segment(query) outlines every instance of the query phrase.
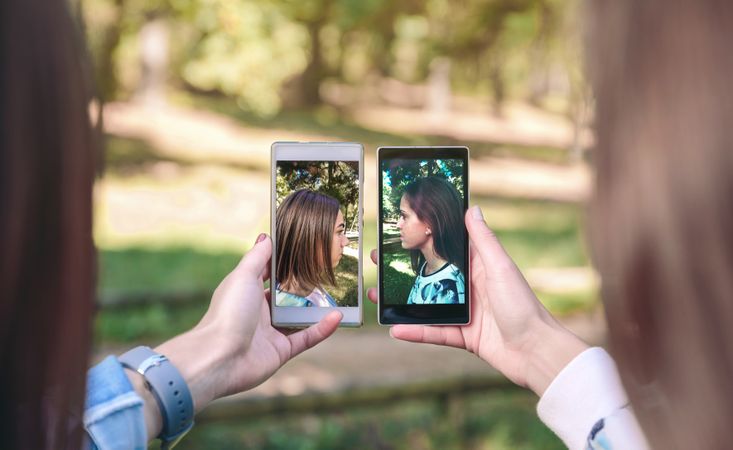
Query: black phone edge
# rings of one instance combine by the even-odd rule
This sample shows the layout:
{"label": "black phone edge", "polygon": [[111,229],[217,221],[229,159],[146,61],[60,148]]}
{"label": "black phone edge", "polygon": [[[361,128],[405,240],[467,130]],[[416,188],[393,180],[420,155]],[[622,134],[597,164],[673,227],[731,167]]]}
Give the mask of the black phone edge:
{"label": "black phone edge", "polygon": [[[378,210],[378,297],[377,320],[380,325],[413,324],[436,325],[468,325],[472,321],[470,302],[470,264],[468,231],[464,228],[465,238],[465,260],[466,274],[465,293],[466,303],[459,305],[409,305],[405,304],[391,305],[384,303],[383,265],[383,252],[382,201],[383,197],[382,172],[382,163],[384,159],[405,158],[405,154],[385,157],[385,152],[389,153],[410,152],[406,159],[428,159],[453,158],[458,157],[464,160],[464,214],[468,210],[470,197],[469,190],[469,172],[470,152],[468,146],[382,146],[377,149]],[[452,154],[457,151],[463,151],[460,155]]]}

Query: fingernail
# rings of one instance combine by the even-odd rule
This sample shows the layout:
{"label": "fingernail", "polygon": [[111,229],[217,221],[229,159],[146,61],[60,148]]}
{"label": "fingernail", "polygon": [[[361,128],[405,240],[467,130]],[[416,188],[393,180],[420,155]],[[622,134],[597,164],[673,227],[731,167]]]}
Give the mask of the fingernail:
{"label": "fingernail", "polygon": [[267,236],[265,233],[260,233],[257,238],[255,244],[257,244],[265,240]]}
{"label": "fingernail", "polygon": [[479,206],[478,205],[474,205],[471,209],[472,218],[478,220],[482,220],[483,222],[484,218],[482,212]]}

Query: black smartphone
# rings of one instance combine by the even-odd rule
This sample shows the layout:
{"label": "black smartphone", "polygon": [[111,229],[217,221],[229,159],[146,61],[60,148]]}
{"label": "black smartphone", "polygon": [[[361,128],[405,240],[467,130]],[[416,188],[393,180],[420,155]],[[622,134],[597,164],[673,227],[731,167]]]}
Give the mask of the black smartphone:
{"label": "black smartphone", "polygon": [[379,147],[378,152],[379,208],[379,235],[378,256],[379,295],[378,320],[381,325],[404,324],[470,324],[470,297],[468,239],[464,218],[468,205],[468,174],[469,152],[467,147],[440,147]]}

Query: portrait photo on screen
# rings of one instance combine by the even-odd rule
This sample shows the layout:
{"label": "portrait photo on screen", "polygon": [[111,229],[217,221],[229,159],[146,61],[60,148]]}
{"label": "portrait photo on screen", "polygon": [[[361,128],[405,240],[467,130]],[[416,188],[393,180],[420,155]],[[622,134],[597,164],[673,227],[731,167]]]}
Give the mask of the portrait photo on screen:
{"label": "portrait photo on screen", "polygon": [[390,159],[382,161],[381,173],[382,179],[382,248],[384,302],[388,304],[465,304],[466,269],[464,210],[464,162],[460,159]]}
{"label": "portrait photo on screen", "polygon": [[359,221],[358,207],[359,195],[359,161],[277,161],[276,176],[276,241],[275,257],[276,272],[273,277],[275,306],[283,307],[358,307]]}

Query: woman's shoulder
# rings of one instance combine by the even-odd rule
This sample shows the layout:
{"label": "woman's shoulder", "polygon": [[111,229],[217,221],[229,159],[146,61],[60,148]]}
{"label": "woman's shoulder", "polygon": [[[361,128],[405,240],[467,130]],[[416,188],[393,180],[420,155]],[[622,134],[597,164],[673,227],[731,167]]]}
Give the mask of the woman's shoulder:
{"label": "woman's shoulder", "polygon": [[462,271],[454,264],[450,264],[446,270],[449,272],[452,277],[456,278],[460,277],[462,279],[464,276]]}
{"label": "woman's shoulder", "polygon": [[311,302],[306,298],[299,296],[295,294],[284,291],[278,289],[276,292],[276,306],[310,306]]}
{"label": "woman's shoulder", "polygon": [[312,292],[307,298],[312,301],[314,305],[319,306],[329,306],[333,307],[338,306],[336,302],[330,294],[326,290],[322,288],[316,287]]}
{"label": "woman's shoulder", "polygon": [[425,278],[429,278],[434,281],[449,279],[452,280],[460,281],[462,282],[464,278],[463,274],[457,266],[451,263],[446,263],[441,269],[430,275],[423,277]]}

